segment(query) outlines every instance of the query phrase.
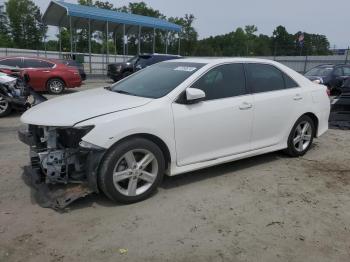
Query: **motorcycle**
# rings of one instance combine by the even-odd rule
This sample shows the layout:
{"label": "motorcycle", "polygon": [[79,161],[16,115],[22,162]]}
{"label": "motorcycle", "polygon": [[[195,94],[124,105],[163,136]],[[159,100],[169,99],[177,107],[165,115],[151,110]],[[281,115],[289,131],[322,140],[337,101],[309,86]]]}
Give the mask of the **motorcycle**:
{"label": "motorcycle", "polygon": [[45,97],[35,92],[28,84],[30,80],[29,75],[22,71],[15,68],[5,67],[1,67],[0,70],[0,118],[8,115],[14,110],[21,111],[25,111],[30,108],[47,100]]}

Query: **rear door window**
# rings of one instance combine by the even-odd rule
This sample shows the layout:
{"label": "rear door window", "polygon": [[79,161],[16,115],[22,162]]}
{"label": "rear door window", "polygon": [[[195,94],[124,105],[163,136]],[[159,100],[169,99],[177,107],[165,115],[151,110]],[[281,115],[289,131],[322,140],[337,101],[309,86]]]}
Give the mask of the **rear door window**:
{"label": "rear door window", "polygon": [[251,91],[251,92],[256,93],[261,93],[265,92],[276,91],[285,89],[285,80],[282,72],[274,66],[266,64],[247,63],[245,66],[246,67],[247,81],[247,85]]}
{"label": "rear door window", "polygon": [[295,88],[300,86],[290,77],[284,73],[283,74],[283,75],[285,83],[285,88],[289,89],[290,88]]}
{"label": "rear door window", "polygon": [[343,68],[342,67],[339,67],[335,68],[333,73],[335,77],[336,76],[343,76],[344,75],[343,70]]}
{"label": "rear door window", "polygon": [[55,65],[54,64],[43,60],[33,59],[25,59],[25,67],[28,68],[51,68]]}
{"label": "rear door window", "polygon": [[344,67],[343,70],[344,76],[350,76],[350,67]]}
{"label": "rear door window", "polygon": [[4,59],[0,61],[0,64],[3,65],[13,67],[23,68],[24,67],[23,62],[24,61],[20,58],[6,58],[8,59]]}

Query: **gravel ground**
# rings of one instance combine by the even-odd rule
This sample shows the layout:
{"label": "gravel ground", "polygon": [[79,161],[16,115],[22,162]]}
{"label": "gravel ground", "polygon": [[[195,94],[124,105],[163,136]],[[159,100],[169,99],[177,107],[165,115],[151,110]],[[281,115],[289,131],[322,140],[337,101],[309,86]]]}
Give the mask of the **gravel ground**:
{"label": "gravel ground", "polygon": [[[350,131],[331,130],[315,142],[314,146],[304,158],[292,159],[280,153],[268,154],[174,177],[165,179],[157,194],[143,202],[127,206],[114,204],[101,195],[92,195],[73,204],[67,212],[59,213],[53,210],[41,208],[35,201],[34,193],[24,182],[22,177],[23,167],[28,161],[28,148],[17,140],[16,133],[19,123],[19,114],[0,120],[0,261],[71,261],[266,261],[270,262],[277,261],[350,261]],[[83,89],[105,85],[100,81],[90,82]]]}

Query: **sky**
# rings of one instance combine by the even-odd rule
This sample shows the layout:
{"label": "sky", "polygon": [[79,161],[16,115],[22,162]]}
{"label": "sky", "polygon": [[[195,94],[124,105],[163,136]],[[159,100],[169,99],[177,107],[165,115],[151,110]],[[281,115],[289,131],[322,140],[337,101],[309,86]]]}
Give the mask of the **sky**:
{"label": "sky", "polygon": [[[331,44],[331,48],[347,48],[350,44],[350,0],[333,0],[331,1],[321,0],[219,0],[213,1],[205,0],[143,0],[151,7],[159,10],[168,17],[173,16],[183,16],[187,13],[195,14],[196,20],[194,25],[199,34],[200,39],[205,37],[227,33],[233,31],[238,27],[242,27],[253,24],[258,27],[258,33],[272,35],[273,30],[279,25],[284,25],[289,33],[295,33],[299,31],[322,34],[327,36]],[[50,0],[33,0],[41,9],[44,12]],[[118,7],[123,5],[127,5],[130,1],[122,0],[108,0]],[[56,29],[50,29],[49,33],[54,36]],[[76,0],[64,0],[67,2],[76,3]],[[133,2],[141,2],[136,0],[130,0]]]}

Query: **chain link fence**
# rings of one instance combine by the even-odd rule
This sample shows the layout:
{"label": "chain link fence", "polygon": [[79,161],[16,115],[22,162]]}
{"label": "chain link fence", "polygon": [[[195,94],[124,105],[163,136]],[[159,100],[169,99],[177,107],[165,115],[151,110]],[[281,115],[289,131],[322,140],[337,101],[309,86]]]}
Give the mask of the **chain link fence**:
{"label": "chain link fence", "polygon": [[[282,56],[258,57],[277,61],[291,68],[300,73],[304,73],[314,67],[323,64],[344,64],[349,63],[350,57],[349,50],[343,55],[317,56]],[[125,57],[121,55],[105,54],[91,54],[91,69],[90,66],[90,57],[88,53],[78,53],[75,55],[82,57],[85,70],[88,75],[107,75],[107,66],[109,63],[122,62],[130,58],[131,56]],[[33,50],[6,48],[0,48],[0,57],[15,56],[22,56],[39,57],[56,59],[70,57],[70,52],[61,53],[53,51]]]}

